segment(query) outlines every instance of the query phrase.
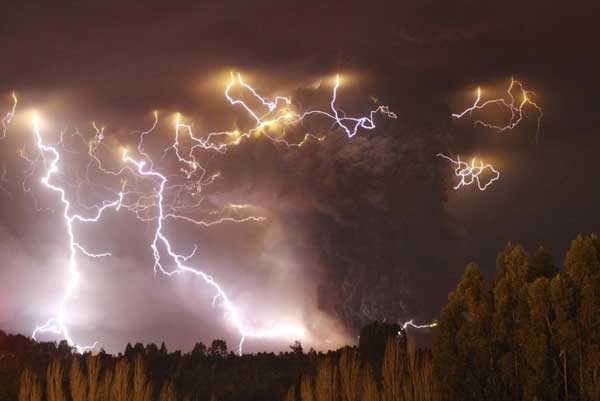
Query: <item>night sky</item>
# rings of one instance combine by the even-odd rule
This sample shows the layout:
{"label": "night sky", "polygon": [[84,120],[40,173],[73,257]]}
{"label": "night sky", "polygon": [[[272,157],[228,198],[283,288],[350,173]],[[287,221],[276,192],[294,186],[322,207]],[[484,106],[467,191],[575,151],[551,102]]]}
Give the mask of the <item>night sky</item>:
{"label": "night sky", "polygon": [[[570,240],[577,234],[600,231],[599,111],[598,9],[584,3],[557,6],[551,2],[471,1],[322,2],[228,1],[110,5],[105,2],[75,2],[65,5],[11,2],[2,6],[0,30],[0,112],[9,111],[12,90],[19,96],[17,115],[0,147],[0,157],[7,172],[0,200],[0,329],[27,334],[55,313],[64,285],[67,247],[57,195],[39,185],[42,169],[30,180],[34,196],[21,188],[27,167],[17,155],[18,148],[32,155],[31,129],[19,115],[35,108],[43,115],[47,134],[55,140],[61,130],[93,137],[92,121],[104,126],[108,143],[133,144],[132,131],[148,129],[154,109],[160,111],[159,137],[172,142],[172,113],[180,111],[198,132],[234,129],[248,123],[240,109],[231,107],[223,95],[229,71],[238,71],[266,95],[288,94],[307,107],[328,107],[331,79],[337,72],[350,79],[340,88],[338,105],[350,114],[362,114],[373,107],[373,97],[399,115],[396,120],[375,117],[379,128],[348,138],[338,129],[329,129],[326,140],[291,150],[262,139],[245,142],[222,155],[202,155],[203,166],[223,177],[205,190],[210,204],[250,203],[267,219],[262,223],[224,224],[206,229],[182,224],[168,228],[183,250],[199,245],[192,261],[219,280],[248,320],[267,325],[284,318],[301,322],[311,332],[307,344],[324,350],[354,341],[359,327],[372,320],[428,322],[435,317],[469,260],[478,262],[491,280],[496,254],[510,239],[531,249],[544,244],[560,263]],[[166,277],[153,274],[149,242],[153,225],[124,214],[110,214],[100,225],[78,231],[86,245],[113,253],[113,257],[100,260],[78,257],[82,279],[76,295],[69,303],[69,325],[75,338],[118,352],[128,342],[166,342],[170,348],[190,349],[195,342],[221,337],[233,344],[239,340],[219,307],[210,306],[214,292],[199,280],[188,276]],[[512,77],[524,83],[545,111],[537,142],[535,120],[531,115],[516,129],[501,134],[473,125],[471,118],[453,122],[450,115],[471,105],[476,87],[500,95]],[[434,155],[440,152],[482,157],[501,171],[502,177],[483,193],[471,187],[454,191],[451,166]],[[284,349],[293,339],[247,341],[247,351]],[[98,201],[97,194],[68,188],[82,203]],[[85,162],[74,156],[67,182],[85,168]]]}

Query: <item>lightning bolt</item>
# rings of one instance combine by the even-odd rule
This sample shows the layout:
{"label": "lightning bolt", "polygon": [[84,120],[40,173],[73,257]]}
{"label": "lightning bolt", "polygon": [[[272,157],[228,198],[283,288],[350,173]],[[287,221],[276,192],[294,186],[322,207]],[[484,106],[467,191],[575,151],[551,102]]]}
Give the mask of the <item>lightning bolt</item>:
{"label": "lightning bolt", "polygon": [[[512,130],[524,120],[526,107],[533,108],[536,112],[537,116],[536,143],[537,143],[543,115],[543,111],[541,107],[531,99],[536,94],[526,89],[521,82],[511,78],[510,83],[506,92],[506,97],[491,99],[482,102],[481,86],[477,88],[475,100],[471,106],[459,113],[452,113],[453,118],[460,119],[467,115],[471,116],[474,112],[483,110],[491,106],[497,106],[505,109],[509,112],[510,116],[505,125],[490,123],[479,119],[475,121],[475,125],[479,125],[493,130],[500,133]],[[513,92],[517,92],[516,97]]]}
{"label": "lightning bolt", "polygon": [[[15,92],[12,92],[11,97],[13,101],[12,107],[1,120],[2,131],[0,135],[0,141],[6,138],[7,134],[8,127],[14,117],[18,101]],[[0,190],[4,192],[12,199],[12,193],[1,185],[8,182],[7,177],[7,171],[5,163],[2,163],[2,170],[0,174]]]}
{"label": "lightning bolt", "polygon": [[[482,92],[481,87],[477,88],[474,104],[459,113],[453,113],[452,117],[456,119],[460,119],[466,116],[472,116],[473,112],[481,111],[489,107],[494,106],[504,108],[510,115],[508,120],[504,125],[484,121],[480,119],[475,120],[474,124],[488,128],[500,133],[512,130],[518,126],[525,118],[525,109],[530,108],[534,109],[537,115],[536,142],[537,144],[542,121],[543,111],[541,107],[531,99],[536,94],[526,89],[521,82],[511,78],[505,97],[486,100],[482,102]],[[485,164],[480,160],[478,165],[476,159],[472,159],[471,164],[461,161],[458,155],[456,160],[439,152],[436,157],[441,157],[449,161],[455,166],[454,173],[459,178],[459,182],[454,186],[454,190],[476,183],[478,188],[482,191],[486,190],[491,184],[500,178],[500,172],[495,169],[491,164]],[[487,183],[483,184],[480,175],[487,170],[488,170],[492,176]]]}
{"label": "lightning bolt", "polygon": [[[410,327],[417,329],[421,329],[432,328],[437,326],[437,322],[433,322],[428,324],[419,325],[414,323],[414,322],[411,318],[411,320],[404,322],[402,326],[402,330],[406,330],[409,326]],[[400,334],[400,333],[401,332],[397,333]]]}
{"label": "lightning bolt", "polygon": [[[146,167],[146,162],[133,159],[128,154],[126,149],[123,153],[123,161],[134,165],[141,176],[153,178],[158,181],[157,198],[158,215],[156,228],[151,247],[154,258],[154,271],[168,276],[186,273],[201,277],[206,284],[210,285],[216,292],[213,302],[218,298],[226,312],[228,318],[241,335],[238,351],[241,355],[246,337],[263,338],[289,337],[293,336],[304,338],[306,334],[303,327],[292,325],[282,325],[269,329],[258,330],[248,327],[243,320],[237,308],[217,281],[211,276],[202,271],[190,266],[186,263],[195,253],[196,247],[189,255],[183,255],[176,252],[169,239],[163,231],[165,219],[169,217],[164,210],[164,191],[168,180],[164,175]],[[165,251],[169,261],[173,263],[175,267],[172,271],[165,268],[160,249],[161,245]]]}
{"label": "lightning bolt", "polygon": [[389,110],[387,106],[382,105],[371,111],[368,116],[356,118],[341,116],[336,106],[337,92],[340,85],[340,76],[336,75],[332,98],[330,104],[331,112],[329,112],[318,110],[308,111],[303,114],[300,119],[310,115],[321,115],[333,120],[346,134],[350,138],[356,135],[359,129],[371,130],[375,128],[374,115],[380,113],[390,118],[396,119],[397,115]]}
{"label": "lightning bolt", "polygon": [[[68,331],[68,306],[81,277],[77,264],[79,255],[94,258],[110,256],[109,252],[97,254],[88,251],[78,242],[74,225],[99,222],[104,212],[110,209],[131,211],[141,221],[156,223],[150,248],[154,259],[153,269],[155,273],[170,276],[189,274],[200,278],[215,291],[213,302],[224,309],[226,318],[240,335],[238,350],[242,354],[244,341],[248,338],[306,338],[307,332],[303,325],[282,321],[270,327],[258,328],[249,323],[216,279],[202,270],[192,266],[189,262],[196,252],[196,245],[189,254],[178,253],[176,241],[165,233],[164,227],[167,220],[181,221],[206,227],[224,223],[264,222],[263,216],[232,217],[226,216],[211,220],[193,218],[180,212],[197,209],[202,203],[202,198],[190,202],[187,198],[197,198],[202,194],[203,188],[217,180],[220,174],[209,174],[198,161],[196,152],[201,150],[224,153],[228,147],[238,145],[240,141],[263,135],[275,143],[298,148],[311,139],[322,141],[326,138],[306,132],[299,141],[285,139],[286,128],[300,126],[305,119],[316,117],[325,118],[352,139],[360,130],[373,130],[375,126],[375,114],[390,118],[397,118],[386,106],[380,106],[361,117],[349,117],[336,106],[341,76],[336,76],[329,110],[311,110],[300,113],[294,111],[290,97],[278,96],[271,100],[261,95],[238,74],[233,74],[223,94],[232,106],[240,106],[256,124],[246,132],[234,131],[213,132],[203,136],[196,135],[191,124],[185,123],[181,115],[177,113],[173,143],[163,149],[162,160],[172,153],[180,167],[180,175],[161,173],[158,167],[161,161],[154,160],[144,146],[144,139],[153,133],[158,124],[158,113],[154,112],[154,122],[148,130],[141,132],[137,146],[137,157],[131,156],[125,147],[122,152],[122,166],[116,170],[105,167],[101,155],[106,146],[104,142],[104,128],[93,123],[94,138],[87,143],[81,134],[75,132],[86,144],[89,158],[84,177],[87,184],[114,192],[107,186],[93,182],[92,173],[94,169],[108,176],[122,178],[122,186],[115,200],[106,200],[90,208],[96,211],[89,218],[72,212],[73,206],[65,189],[52,179],[58,172],[61,159],[60,146],[47,144],[41,136],[39,116],[34,116],[33,131],[40,160],[47,166],[46,175],[40,180],[45,188],[58,194],[61,202],[65,232],[69,242],[68,278],[57,316],[51,318],[44,324],[35,328],[33,338],[42,333],[52,333],[61,336],[80,352],[95,346],[78,346]],[[263,110],[255,109],[242,99],[231,95],[235,86],[251,96]],[[21,154],[30,166],[28,176],[33,176],[37,161]],[[133,176],[132,189],[125,191],[125,176]],[[250,206],[233,204],[228,210],[244,210]],[[191,145],[185,150],[180,138],[187,137]],[[144,189],[143,182],[151,182],[152,190]],[[275,130],[284,133],[277,136]],[[63,145],[63,133],[59,145]]]}
{"label": "lightning bolt", "polygon": [[13,104],[11,110],[2,118],[1,123],[2,127],[2,131],[0,136],[0,140],[4,139],[6,137],[7,133],[8,127],[14,117],[18,101],[18,100],[14,91],[11,95],[13,102]]}
{"label": "lightning bolt", "polygon": [[[484,191],[494,182],[500,178],[500,172],[494,168],[491,164],[485,164],[480,160],[476,164],[476,158],[472,159],[471,164],[462,161],[458,155],[456,160],[442,153],[439,153],[435,156],[443,158],[455,165],[454,173],[461,180],[453,187],[456,190],[464,186],[468,186],[475,183],[479,189],[479,190]],[[483,184],[481,174],[485,172],[488,169],[492,176],[487,183]]]}
{"label": "lightning bolt", "polygon": [[76,347],[78,352],[83,352],[96,346],[80,346],[75,343],[70,334],[66,323],[67,317],[66,305],[79,283],[80,275],[77,266],[77,254],[80,253],[88,257],[97,258],[112,255],[108,253],[97,254],[88,251],[76,240],[74,230],[74,223],[84,223],[97,222],[101,217],[104,211],[110,208],[115,208],[118,212],[122,199],[122,191],[117,201],[106,202],[97,208],[97,213],[91,217],[85,217],[78,214],[71,214],[72,207],[63,188],[52,183],[51,179],[58,171],[58,164],[60,160],[60,154],[55,147],[45,144],[40,133],[39,118],[36,113],[33,118],[33,129],[36,145],[43,159],[48,154],[50,159],[46,175],[41,179],[41,183],[50,190],[57,193],[63,206],[63,218],[69,243],[68,279],[64,293],[60,303],[58,316],[49,318],[45,325],[37,326],[31,336],[35,340],[38,333],[50,332],[62,336],[70,346]]}

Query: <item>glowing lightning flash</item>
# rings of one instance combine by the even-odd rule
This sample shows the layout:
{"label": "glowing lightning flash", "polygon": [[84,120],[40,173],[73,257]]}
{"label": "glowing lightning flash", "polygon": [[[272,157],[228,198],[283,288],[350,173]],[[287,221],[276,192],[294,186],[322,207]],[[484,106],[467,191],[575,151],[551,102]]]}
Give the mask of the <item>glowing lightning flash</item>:
{"label": "glowing lightning flash", "polygon": [[14,117],[18,101],[15,93],[13,91],[11,95],[13,101],[13,105],[10,111],[2,118],[1,123],[2,127],[2,131],[0,134],[0,140],[5,139],[8,127]]}
{"label": "glowing lightning flash", "polygon": [[[495,181],[499,179],[501,173],[490,164],[485,164],[480,160],[478,165],[476,162],[476,158],[473,158],[470,164],[460,160],[460,156],[457,156],[456,160],[448,156],[438,152],[437,156],[447,160],[455,165],[455,175],[461,179],[453,188],[456,190],[464,186],[468,186],[474,183],[476,183],[479,190],[484,191]],[[492,176],[486,184],[482,183],[481,174],[487,170],[489,170]]]}
{"label": "glowing lightning flash", "polygon": [[[13,91],[11,95],[13,102],[12,107],[1,120],[2,131],[0,134],[0,141],[6,138],[8,127],[14,117],[18,101],[15,93]],[[13,198],[11,192],[2,186],[2,184],[7,182],[7,170],[5,165],[3,162],[2,167],[2,171],[0,175],[0,190],[6,193],[9,197]]]}
{"label": "glowing lightning flash", "polygon": [[[195,152],[201,150],[223,153],[228,147],[239,144],[241,139],[249,139],[260,132],[275,143],[281,143],[289,147],[301,146],[309,139],[324,140],[307,132],[299,143],[270,135],[268,129],[281,128],[285,134],[285,127],[296,125],[312,115],[329,119],[349,137],[353,137],[360,129],[371,130],[375,128],[374,116],[379,113],[390,118],[397,118],[386,106],[379,106],[365,117],[348,117],[336,107],[337,94],[340,84],[340,77],[336,76],[330,107],[331,111],[312,110],[301,113],[293,112],[290,98],[278,96],[273,101],[262,96],[242,79],[240,74],[232,74],[230,83],[225,90],[225,97],[233,105],[241,105],[257,125],[245,132],[214,132],[202,137],[196,136],[190,124],[184,123],[180,115],[176,117],[174,142],[163,150],[163,159],[171,151],[182,166],[179,171],[184,175],[163,174],[155,167],[156,163],[144,148],[143,139],[152,133],[158,124],[158,114],[154,112],[154,123],[150,129],[141,132],[137,148],[139,158],[130,157],[125,147],[122,153],[123,167],[115,172],[103,167],[98,151],[104,146],[104,129],[92,124],[96,134],[87,144],[90,159],[86,169],[85,178],[88,184],[111,190],[106,186],[91,183],[90,170],[93,166],[107,176],[134,175],[134,181],[149,181],[155,184],[151,192],[135,190],[125,191],[125,180],[116,200],[103,202],[99,205],[91,207],[97,211],[91,218],[72,213],[72,204],[68,199],[65,189],[51,180],[57,172],[60,159],[59,147],[45,144],[41,136],[38,115],[34,116],[33,127],[37,148],[44,165],[49,157],[47,172],[40,182],[48,189],[59,194],[63,208],[63,218],[69,243],[68,281],[60,305],[58,315],[49,319],[45,324],[34,328],[33,337],[40,333],[48,332],[60,335],[80,352],[90,348],[76,345],[68,330],[67,302],[71,299],[80,277],[77,265],[78,252],[88,257],[110,256],[110,253],[95,254],[88,251],[77,241],[73,223],[97,223],[107,209],[131,211],[141,221],[157,223],[151,247],[154,259],[153,271],[169,276],[177,274],[191,274],[199,277],[216,291],[213,301],[223,307],[226,317],[240,334],[239,353],[246,338],[306,338],[307,332],[303,326],[290,322],[280,322],[268,328],[254,328],[242,317],[239,310],[218,282],[210,275],[189,265],[189,261],[194,255],[197,248],[187,255],[180,254],[174,249],[175,242],[165,234],[164,225],[167,220],[179,220],[206,227],[223,223],[261,222],[265,218],[260,216],[233,217],[229,216],[210,221],[201,220],[181,214],[181,210],[192,210],[202,204],[202,199],[189,204],[184,194],[194,197],[202,193],[203,187],[212,183],[220,174],[209,175],[197,160]],[[265,110],[260,113],[241,100],[232,96],[231,91],[235,84],[252,95]],[[28,177],[33,174],[36,160],[20,155],[30,166]],[[192,143],[185,152],[180,141],[181,135],[186,135]],[[230,204],[229,210],[244,211],[249,205]],[[2,122],[9,123],[14,113],[14,108]],[[172,176],[183,182],[171,184]]]}
{"label": "glowing lightning flash", "polygon": [[[467,115],[471,116],[473,112],[482,110],[490,106],[494,105],[502,107],[510,112],[510,117],[508,121],[505,125],[500,125],[483,121],[479,119],[475,121],[475,125],[479,125],[500,132],[510,131],[522,122],[525,116],[525,108],[529,106],[536,110],[537,116],[536,142],[537,142],[544,110],[532,100],[533,92],[525,89],[522,83],[511,77],[509,86],[507,90],[507,98],[505,97],[487,100],[481,103],[481,88],[478,86],[475,102],[463,111],[459,113],[453,113],[452,117],[459,119]],[[519,102],[513,93],[516,89],[520,95],[521,101]]]}
{"label": "glowing lightning flash", "polygon": [[420,329],[432,328],[437,326],[437,322],[433,322],[428,324],[419,325],[415,324],[413,320],[412,319],[408,321],[407,321],[402,325],[402,329],[405,330],[409,327]]}
{"label": "glowing lightning flash", "polygon": [[38,333],[49,332],[63,336],[70,346],[75,346],[78,352],[82,352],[87,349],[93,348],[95,344],[88,346],[78,346],[73,340],[69,332],[66,322],[66,303],[72,295],[79,281],[80,276],[77,266],[76,256],[78,251],[87,256],[95,258],[111,255],[109,253],[95,254],[88,251],[76,240],[73,227],[74,222],[86,223],[98,221],[106,209],[111,208],[118,210],[123,198],[123,192],[121,191],[118,200],[106,203],[97,208],[97,212],[95,216],[91,217],[86,217],[76,214],[71,215],[71,204],[67,198],[65,190],[63,188],[51,183],[50,180],[54,174],[58,172],[58,163],[60,159],[60,155],[55,147],[44,144],[40,133],[39,122],[39,118],[36,112],[33,118],[33,129],[37,146],[42,156],[49,153],[51,158],[49,167],[46,174],[41,180],[42,184],[50,190],[59,193],[63,207],[63,217],[69,242],[68,280],[66,289],[60,302],[58,317],[51,317],[44,325],[36,327],[32,335],[35,340]]}
{"label": "glowing lightning flash", "polygon": [[[265,338],[297,336],[299,338],[304,338],[306,334],[302,327],[293,325],[285,325],[265,330],[256,330],[249,328],[244,323],[236,307],[219,284],[209,275],[202,271],[186,265],[186,261],[194,254],[182,255],[175,252],[169,240],[163,231],[164,220],[168,217],[163,210],[164,191],[167,180],[165,176],[155,171],[147,169],[145,161],[137,161],[128,156],[126,149],[123,153],[123,161],[135,165],[140,176],[156,178],[160,184],[157,193],[158,200],[157,204],[158,212],[157,225],[153,241],[151,245],[154,257],[154,270],[168,276],[184,273],[189,273],[201,277],[205,282],[216,290],[216,295],[212,302],[219,298],[231,322],[241,335],[238,351],[242,352],[243,343],[246,337]],[[164,248],[171,262],[175,264],[175,270],[165,270],[159,248],[160,244]]]}
{"label": "glowing lightning flash", "polygon": [[[453,113],[452,117],[460,119],[467,115],[471,116],[474,112],[483,110],[490,106],[494,105],[502,107],[510,112],[510,117],[507,123],[503,125],[487,122],[480,119],[475,121],[475,125],[479,125],[493,130],[500,133],[512,130],[520,124],[525,117],[525,108],[528,106],[536,110],[537,116],[536,143],[537,143],[543,115],[543,111],[541,107],[532,100],[533,92],[525,89],[522,83],[512,78],[511,78],[506,97],[487,100],[482,102],[482,95],[480,86],[477,88],[476,97],[474,103],[469,107],[459,113]],[[459,156],[455,159],[440,153],[436,156],[446,159],[456,166],[455,171],[455,175],[461,179],[454,188],[455,190],[476,183],[479,189],[483,191],[489,187],[493,182],[499,179],[500,173],[490,164],[484,164],[481,160],[478,166],[475,162],[474,158],[470,164],[461,161]],[[488,169],[493,176],[486,184],[483,185],[479,175]],[[513,93],[516,90],[519,94],[521,99],[519,102]]]}
{"label": "glowing lightning flash", "polygon": [[[232,221],[231,218],[220,219],[214,224],[164,212],[164,191],[167,180],[165,176],[151,169],[147,169],[145,161],[137,161],[128,156],[127,151],[123,151],[123,161],[134,164],[140,175],[157,179],[159,183],[156,206],[158,210],[157,225],[153,242],[151,246],[155,260],[154,271],[169,275],[180,273],[188,273],[199,276],[217,291],[212,304],[219,298],[229,318],[241,335],[238,351],[241,352],[246,337],[263,338],[284,337],[295,336],[303,339],[306,334],[304,329],[300,326],[287,324],[264,330],[250,329],[243,321],[237,309],[219,284],[210,275],[186,265],[185,262],[191,257],[175,253],[171,244],[162,230],[164,219],[169,218],[182,219],[195,224],[207,226],[225,221]],[[373,129],[375,125],[373,118],[376,113],[380,112],[389,117],[396,118],[395,114],[389,111],[384,105],[369,113],[369,117],[353,118],[340,116],[335,106],[340,81],[337,75],[330,105],[333,114],[321,111],[310,111],[300,115],[289,112],[270,118],[280,104],[291,105],[290,98],[278,96],[272,101],[259,95],[256,90],[244,82],[240,74],[232,75],[230,83],[225,90],[225,96],[232,105],[241,105],[257,123],[256,127],[243,134],[236,131],[225,135],[235,135],[236,140],[233,144],[238,144],[241,137],[249,137],[255,132],[275,123],[282,121],[289,123],[302,120],[309,115],[319,114],[330,118],[352,138],[360,128]],[[206,139],[194,136],[191,125],[182,123],[179,112],[176,116],[174,143],[164,151],[173,150],[178,160],[188,166],[181,170],[188,179],[200,168],[193,153],[196,148],[224,151],[226,144],[215,144],[209,139],[224,133],[210,133]],[[259,114],[243,101],[232,97],[230,93],[231,89],[236,82],[251,93],[260,103],[268,109],[264,114]],[[186,157],[182,156],[179,143],[180,129],[183,129],[194,143]],[[170,259],[176,266],[175,270],[164,270],[158,245],[162,245]],[[288,146],[301,146],[310,135],[306,134],[303,140],[296,144],[266,135],[276,142],[283,142]],[[236,219],[235,222],[252,221],[262,221],[260,217],[251,216],[244,219]],[[202,168],[202,176],[206,172]],[[140,143],[138,150],[142,148]]]}

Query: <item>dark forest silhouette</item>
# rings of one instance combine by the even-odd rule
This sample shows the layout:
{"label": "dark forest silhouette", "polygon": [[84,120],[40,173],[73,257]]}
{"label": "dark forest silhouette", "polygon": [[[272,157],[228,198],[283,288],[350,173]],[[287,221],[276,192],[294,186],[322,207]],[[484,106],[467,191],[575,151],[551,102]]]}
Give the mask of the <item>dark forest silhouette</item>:
{"label": "dark forest silhouette", "polygon": [[128,345],[124,353],[114,356],[103,353],[78,355],[65,343],[37,343],[24,336],[0,334],[0,401],[177,401],[181,400],[258,401],[280,400],[291,401],[319,401],[556,400],[600,400],[600,242],[595,235],[580,236],[572,242],[564,260],[564,269],[559,269],[548,252],[541,247],[530,256],[521,246],[509,243],[497,256],[496,275],[490,286],[474,262],[468,265],[459,284],[440,313],[431,351],[417,349],[413,340],[397,325],[374,322],[362,329],[359,345],[325,353],[304,352],[300,343],[294,343],[286,353],[262,353],[240,356],[228,351],[225,341],[216,340],[208,347],[199,342],[190,353],[168,352],[164,344]]}

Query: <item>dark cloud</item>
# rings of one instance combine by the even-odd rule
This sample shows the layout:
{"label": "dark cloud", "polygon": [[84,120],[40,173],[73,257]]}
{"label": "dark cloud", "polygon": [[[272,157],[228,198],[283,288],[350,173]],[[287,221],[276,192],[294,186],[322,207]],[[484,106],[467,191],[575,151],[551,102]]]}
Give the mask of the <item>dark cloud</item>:
{"label": "dark cloud", "polygon": [[[222,98],[223,78],[230,69],[240,70],[265,92],[290,93],[302,107],[325,106],[329,95],[324,79],[339,71],[354,78],[340,93],[340,104],[347,112],[357,113],[373,106],[372,96],[398,113],[398,120],[379,119],[380,129],[350,139],[315,122],[307,128],[328,135],[325,141],[290,150],[261,139],[244,144],[223,155],[204,155],[202,163],[225,178],[211,186],[206,202],[217,206],[231,202],[255,204],[268,218],[266,223],[205,229],[170,227],[184,249],[200,244],[195,262],[222,281],[254,320],[292,315],[310,324],[319,338],[315,344],[325,348],[329,341],[346,341],[350,332],[370,319],[429,319],[435,314],[465,263],[474,258],[491,271],[495,252],[509,238],[532,246],[543,243],[559,252],[576,232],[597,230],[600,219],[595,205],[599,198],[595,152],[599,147],[596,105],[598,62],[592,57],[596,15],[584,4],[560,7],[544,2],[419,1],[383,2],[242,2],[228,1],[172,4],[165,2],[111,5],[101,2],[5,4],[0,29],[0,94],[18,90],[21,110],[40,109],[55,132],[65,127],[91,134],[90,121],[106,124],[108,137],[119,143],[132,143],[128,132],[151,124],[150,111],[158,108],[164,118],[176,110],[183,112],[199,130],[219,130],[249,123]],[[167,341],[187,349],[198,338],[206,341],[215,336],[236,337],[219,312],[210,307],[211,293],[196,279],[169,280],[152,274],[148,247],[151,225],[111,216],[108,231],[81,230],[86,241],[115,251],[113,261],[85,262],[86,279],[75,314],[74,326],[84,340],[100,339],[113,350],[129,340]],[[45,211],[34,213],[32,199],[19,188],[24,166],[13,154],[30,132],[16,126],[0,152],[10,174],[12,198],[0,194],[3,257],[0,326],[25,332],[50,314],[60,292],[60,275],[64,272],[65,240],[55,232],[61,216]],[[534,143],[531,124],[505,136],[473,128],[470,122],[450,122],[449,112],[466,106],[477,84],[498,92],[513,74],[538,94],[545,112],[539,144]],[[490,158],[502,171],[501,180],[483,194],[472,189],[448,193],[450,170],[435,154],[445,150]],[[56,207],[56,198],[37,188],[43,207]],[[254,342],[250,350],[283,346]],[[169,127],[161,127],[161,135],[172,135]]]}

